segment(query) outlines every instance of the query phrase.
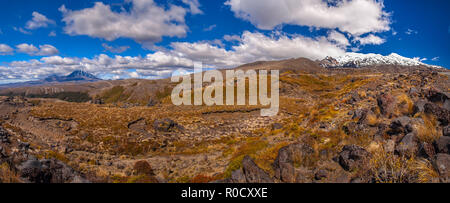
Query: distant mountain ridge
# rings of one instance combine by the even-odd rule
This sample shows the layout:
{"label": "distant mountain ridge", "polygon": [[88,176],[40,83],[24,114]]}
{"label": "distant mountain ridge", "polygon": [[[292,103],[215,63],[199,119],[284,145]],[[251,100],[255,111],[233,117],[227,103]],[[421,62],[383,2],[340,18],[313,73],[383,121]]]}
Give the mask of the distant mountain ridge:
{"label": "distant mountain ridge", "polygon": [[2,87],[10,88],[11,87],[22,87],[31,86],[44,85],[50,83],[57,83],[74,82],[78,83],[87,82],[94,82],[102,80],[98,78],[92,74],[89,73],[81,70],[77,70],[66,76],[51,75],[46,78],[42,80],[25,82],[21,83],[16,83],[6,84],[0,85],[0,89]]}
{"label": "distant mountain ridge", "polygon": [[423,66],[433,68],[443,68],[443,67],[431,65],[426,64],[417,59],[413,59],[401,56],[395,53],[385,56],[378,54],[370,54],[350,53],[335,58],[331,57],[327,57],[323,60],[319,62],[322,67],[327,68],[360,68],[370,66],[386,65],[403,66]]}

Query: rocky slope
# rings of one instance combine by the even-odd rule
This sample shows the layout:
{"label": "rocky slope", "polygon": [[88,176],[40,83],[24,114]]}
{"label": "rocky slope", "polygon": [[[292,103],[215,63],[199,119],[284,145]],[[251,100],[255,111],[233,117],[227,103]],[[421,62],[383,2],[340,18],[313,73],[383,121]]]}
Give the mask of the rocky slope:
{"label": "rocky slope", "polygon": [[309,67],[297,64],[305,59],[294,59],[277,62],[260,62],[246,65],[240,68],[265,68],[280,69],[280,113],[275,117],[260,117],[259,111],[262,106],[175,106],[171,104],[169,92],[173,85],[166,80],[153,81],[137,80],[88,83],[79,86],[88,88],[93,101],[83,103],[72,103],[54,99],[26,98],[21,96],[1,97],[0,102],[1,147],[0,178],[3,182],[251,182],[449,182],[449,123],[450,109],[448,73],[420,67],[404,67],[403,71],[381,72],[371,69],[336,69],[314,68],[318,64],[308,60]]}

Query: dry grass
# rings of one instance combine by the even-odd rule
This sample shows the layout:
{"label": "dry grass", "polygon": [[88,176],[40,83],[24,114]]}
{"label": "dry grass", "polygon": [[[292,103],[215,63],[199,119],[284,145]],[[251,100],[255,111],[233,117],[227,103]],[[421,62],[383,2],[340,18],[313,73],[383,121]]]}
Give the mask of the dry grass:
{"label": "dry grass", "polygon": [[418,177],[418,173],[415,169],[415,162],[413,158],[408,158],[401,156],[397,156],[391,153],[388,153],[383,150],[383,148],[379,148],[377,151],[373,152],[368,167],[369,167],[370,177],[373,177],[375,182],[380,183],[409,183],[416,182]]}
{"label": "dry grass", "polygon": [[19,176],[13,171],[9,165],[6,162],[0,165],[0,183],[19,183],[21,182]]}
{"label": "dry grass", "polygon": [[417,135],[419,139],[419,141],[423,142],[432,143],[439,138],[442,134],[442,132],[438,130],[435,126],[439,125],[437,119],[433,116],[425,114],[421,114],[417,116],[423,118],[424,123],[425,124],[416,126],[417,130]]}

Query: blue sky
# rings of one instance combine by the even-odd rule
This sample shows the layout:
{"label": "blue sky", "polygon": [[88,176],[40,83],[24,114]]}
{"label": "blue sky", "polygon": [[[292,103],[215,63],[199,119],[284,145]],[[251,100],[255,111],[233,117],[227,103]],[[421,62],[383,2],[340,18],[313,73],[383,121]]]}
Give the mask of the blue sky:
{"label": "blue sky", "polygon": [[108,1],[74,0],[14,0],[16,1],[0,1],[0,83],[23,81],[40,79],[52,74],[66,74],[77,69],[84,69],[106,79],[112,79],[136,77],[141,78],[154,78],[167,77],[173,70],[190,67],[193,61],[201,61],[209,68],[225,68],[259,60],[277,60],[286,58],[301,57],[320,59],[326,56],[338,56],[349,52],[387,54],[395,53],[430,64],[450,67],[450,0],[411,0],[407,1],[387,0],[383,2],[375,0],[332,1],[312,0],[172,0],[112,0]]}

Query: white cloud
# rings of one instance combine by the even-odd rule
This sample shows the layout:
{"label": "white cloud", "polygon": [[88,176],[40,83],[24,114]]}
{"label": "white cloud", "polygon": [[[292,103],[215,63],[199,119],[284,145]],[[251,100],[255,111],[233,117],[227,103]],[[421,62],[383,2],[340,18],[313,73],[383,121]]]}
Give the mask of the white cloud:
{"label": "white cloud", "polygon": [[55,22],[54,21],[49,19],[44,15],[41,14],[37,12],[33,12],[32,15],[33,16],[31,20],[27,22],[25,28],[31,30],[32,30],[44,27],[48,27],[49,24],[55,24]]}
{"label": "white cloud", "polygon": [[328,40],[334,42],[335,42],[339,45],[343,47],[345,47],[350,46],[350,42],[348,40],[346,36],[334,30],[328,33]]}
{"label": "white cloud", "polygon": [[430,60],[434,61],[439,61],[440,57],[435,57]]}
{"label": "white cloud", "polygon": [[14,50],[8,45],[4,44],[0,44],[0,55],[8,55],[12,54]]}
{"label": "white cloud", "polygon": [[241,41],[241,37],[237,35],[225,35],[224,38],[224,40],[230,42],[237,41],[237,42]]}
{"label": "white cloud", "polygon": [[39,45],[39,48],[31,44],[28,44],[24,43],[16,46],[17,50],[17,52],[22,53],[28,54],[29,55],[46,56],[55,55],[59,53],[59,52],[54,46],[46,44],[47,45]]}
{"label": "white cloud", "polygon": [[21,28],[13,27],[13,30],[20,32],[27,35],[31,35],[32,33],[20,27]]}
{"label": "white cloud", "polygon": [[[345,49],[341,48],[334,42],[329,41],[326,37],[311,38],[295,35],[288,35],[284,33],[275,32],[268,36],[261,33],[254,33],[246,31],[240,36],[228,37],[239,41],[229,49],[226,49],[217,44],[216,40],[192,43],[184,42],[174,42],[170,45],[170,49],[165,49],[147,55],[143,57],[139,56],[134,57],[130,56],[118,56],[111,57],[105,54],[101,54],[93,58],[75,58],[55,56],[41,58],[40,60],[20,61],[13,62],[9,64],[12,72],[5,73],[5,75],[13,75],[18,79],[25,79],[42,78],[54,74],[58,74],[62,75],[78,69],[82,69],[104,78],[126,78],[139,76],[139,78],[156,79],[170,76],[172,72],[181,68],[191,70],[193,66],[193,61],[202,62],[206,67],[215,68],[229,68],[251,62],[265,60],[278,60],[291,58],[306,57],[312,59],[322,59],[327,56],[339,56],[345,54]],[[37,48],[31,45],[22,45],[24,49],[31,49],[31,53],[36,53]],[[0,81],[8,78],[0,76]],[[137,71],[129,72],[130,69],[134,69]]]}
{"label": "white cloud", "polygon": [[427,61],[428,59],[427,58],[415,57],[412,59],[415,60],[419,62]]}
{"label": "white cloud", "polygon": [[203,29],[203,31],[211,31],[217,27],[217,25],[215,24],[213,25],[212,25],[208,27]]}
{"label": "white cloud", "polygon": [[17,50],[17,52],[21,53],[25,53],[31,55],[32,55],[38,52],[39,50],[38,48],[31,44],[28,44],[24,43],[16,46]]}
{"label": "white cloud", "polygon": [[384,9],[383,1],[371,0],[354,0],[350,1],[346,0],[340,1],[308,0],[280,0],[276,1],[270,0],[228,0],[225,4],[230,6],[236,17],[244,19],[249,21],[260,29],[270,30],[280,25],[286,24],[333,29],[337,28],[341,31],[350,33],[357,36],[368,33],[375,32],[390,31],[390,23],[389,14]]}
{"label": "white cloud", "polygon": [[410,29],[407,29],[407,31],[405,31],[405,34],[410,35],[414,34],[418,34],[418,31]]}
{"label": "white cloud", "polygon": [[[158,5],[152,0],[127,0],[133,4],[129,11],[114,12],[111,7],[100,2],[95,3],[94,7],[75,11],[68,10],[64,5],[59,8],[63,15],[62,21],[66,23],[65,32],[70,35],[86,35],[104,39],[111,41],[121,38],[131,38],[137,42],[150,47],[153,43],[161,41],[162,37],[166,36],[173,37],[183,37],[186,35],[188,28],[185,23],[185,17],[188,12],[186,8],[169,4],[168,9]],[[191,5],[191,12],[198,13],[195,6],[197,1],[184,1]]]}
{"label": "white cloud", "polygon": [[372,34],[367,35],[369,36],[363,37],[355,37],[353,41],[355,42],[359,42],[362,45],[378,45],[382,44],[386,42],[386,40],[380,37],[376,36]]}
{"label": "white cloud", "polygon": [[190,12],[193,14],[203,14],[203,10],[202,12],[199,8],[201,6],[198,0],[182,0],[183,3],[189,5],[190,9]]}
{"label": "white cloud", "polygon": [[102,44],[102,45],[105,50],[110,52],[113,53],[122,53],[126,51],[131,47],[127,46],[121,46],[117,47],[111,46],[105,43]]}
{"label": "white cloud", "polygon": [[53,37],[57,36],[56,35],[56,32],[55,31],[51,31],[48,36]]}

